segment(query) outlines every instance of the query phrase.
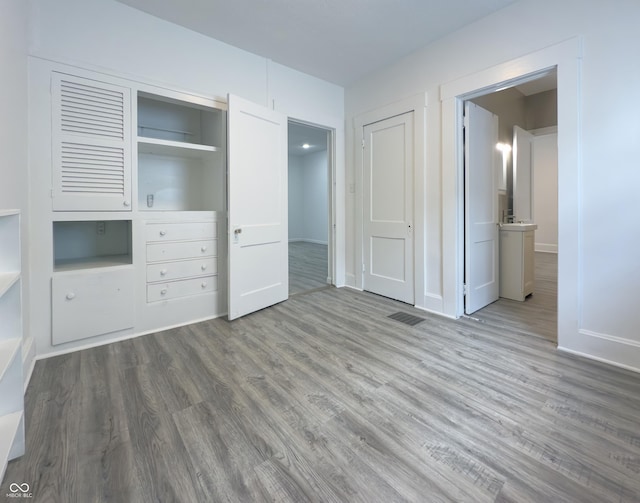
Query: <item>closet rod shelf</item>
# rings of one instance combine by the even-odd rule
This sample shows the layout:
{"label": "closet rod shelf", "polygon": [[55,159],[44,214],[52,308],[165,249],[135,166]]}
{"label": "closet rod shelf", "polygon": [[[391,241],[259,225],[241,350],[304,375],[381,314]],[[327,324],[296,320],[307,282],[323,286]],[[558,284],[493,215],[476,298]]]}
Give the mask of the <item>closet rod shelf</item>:
{"label": "closet rod shelf", "polygon": [[221,150],[215,146],[190,143],[144,137],[138,137],[138,148],[140,153],[168,156],[176,156],[202,158]]}

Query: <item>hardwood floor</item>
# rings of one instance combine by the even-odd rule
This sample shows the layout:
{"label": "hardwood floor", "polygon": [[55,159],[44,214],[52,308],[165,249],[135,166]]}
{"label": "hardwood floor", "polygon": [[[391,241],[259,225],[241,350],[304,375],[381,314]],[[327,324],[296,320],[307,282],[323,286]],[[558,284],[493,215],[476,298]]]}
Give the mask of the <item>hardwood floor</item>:
{"label": "hardwood floor", "polygon": [[[329,288],[295,296],[286,302],[231,322],[219,319],[37,362],[26,397],[27,454],[9,465],[0,493],[3,498],[12,482],[29,484],[35,502],[216,502],[220,501],[337,502],[640,502],[640,375],[556,352],[544,313],[542,290],[522,305],[527,321],[510,320],[511,302],[497,302],[475,319],[448,320],[375,295],[343,289]],[[400,310],[426,318],[413,328],[387,317]]]}
{"label": "hardwood floor", "polygon": [[294,241],[289,243],[289,294],[292,295],[327,286],[328,266],[328,258],[327,245],[323,245],[314,243],[299,241]]}

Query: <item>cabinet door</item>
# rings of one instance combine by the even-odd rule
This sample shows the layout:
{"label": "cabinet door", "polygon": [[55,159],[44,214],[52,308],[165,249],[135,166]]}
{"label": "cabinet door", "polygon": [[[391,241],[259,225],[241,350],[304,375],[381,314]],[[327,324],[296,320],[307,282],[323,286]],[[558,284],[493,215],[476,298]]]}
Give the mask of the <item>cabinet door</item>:
{"label": "cabinet door", "polygon": [[55,274],[52,281],[52,340],[54,345],[122,330],[133,327],[134,321],[133,267],[122,268]]}
{"label": "cabinet door", "polygon": [[97,81],[53,72],[52,82],[53,110],[52,140],[53,144],[53,211],[129,211],[131,207],[131,104],[130,89]]}

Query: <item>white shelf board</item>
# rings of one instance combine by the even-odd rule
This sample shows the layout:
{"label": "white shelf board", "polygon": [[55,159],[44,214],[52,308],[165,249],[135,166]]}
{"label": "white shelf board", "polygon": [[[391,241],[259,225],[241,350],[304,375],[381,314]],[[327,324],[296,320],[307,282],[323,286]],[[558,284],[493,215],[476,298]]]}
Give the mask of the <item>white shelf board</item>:
{"label": "white shelf board", "polygon": [[218,147],[184,142],[174,141],[138,136],[138,149],[139,153],[153,154],[157,155],[170,156],[190,157],[197,158],[204,158],[215,152],[221,151]]}
{"label": "white shelf board", "polygon": [[110,267],[126,265],[132,265],[132,256],[129,254],[124,254],[122,255],[95,256],[71,259],[60,259],[55,261],[54,272],[70,271],[88,269]]}
{"label": "white shelf board", "polygon": [[0,217],[11,216],[20,214],[20,210],[14,209],[7,209],[5,210],[0,210]]}
{"label": "white shelf board", "polygon": [[4,341],[0,341],[0,381],[3,379],[6,372],[8,370],[20,349],[21,349],[21,338],[12,338]]}
{"label": "white shelf board", "polygon": [[7,467],[8,459],[10,453],[23,416],[23,411],[16,412],[0,416],[0,482],[2,481]]}
{"label": "white shelf board", "polygon": [[19,280],[20,276],[20,272],[14,271],[16,272],[8,272],[0,273],[0,298]]}

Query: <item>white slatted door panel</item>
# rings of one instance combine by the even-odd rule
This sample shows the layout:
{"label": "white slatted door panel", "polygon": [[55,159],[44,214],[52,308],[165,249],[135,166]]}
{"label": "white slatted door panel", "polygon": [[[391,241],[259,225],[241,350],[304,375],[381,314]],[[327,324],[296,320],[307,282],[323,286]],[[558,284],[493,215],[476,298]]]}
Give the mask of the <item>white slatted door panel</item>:
{"label": "white slatted door panel", "polygon": [[129,211],[131,207],[131,106],[130,89],[102,82],[54,72],[52,84],[53,104],[53,209],[59,211],[109,211]]}

